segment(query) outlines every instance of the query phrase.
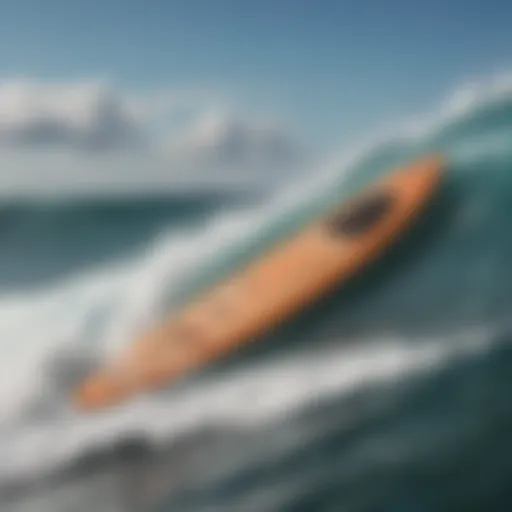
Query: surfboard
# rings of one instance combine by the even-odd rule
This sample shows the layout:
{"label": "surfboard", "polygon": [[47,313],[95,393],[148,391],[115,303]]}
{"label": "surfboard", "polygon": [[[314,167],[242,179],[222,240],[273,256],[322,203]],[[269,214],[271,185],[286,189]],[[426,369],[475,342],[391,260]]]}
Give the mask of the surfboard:
{"label": "surfboard", "polygon": [[445,165],[444,157],[435,155],[424,158],[390,173],[326,215],[307,224],[299,233],[275,246],[265,254],[203,294],[136,341],[118,362],[86,378],[75,391],[73,399],[77,408],[88,411],[97,410],[123,402],[142,393],[167,387],[193,370],[219,359],[269,331],[343,284],[379,257],[413,225],[438,189]]}

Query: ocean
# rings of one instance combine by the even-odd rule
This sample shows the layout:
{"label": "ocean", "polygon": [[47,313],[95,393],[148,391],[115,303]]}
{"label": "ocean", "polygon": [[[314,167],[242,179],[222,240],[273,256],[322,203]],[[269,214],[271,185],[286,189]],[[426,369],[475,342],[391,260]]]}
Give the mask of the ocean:
{"label": "ocean", "polygon": [[[1,199],[0,208],[0,511],[7,512],[36,510],[41,512],[336,511],[358,512],[503,511],[512,509],[512,405],[507,397],[512,378],[512,281],[508,273],[512,256],[512,87],[502,83],[486,88],[462,89],[431,113],[386,129],[286,186],[265,193],[200,190],[154,196]],[[193,296],[380,175],[419,156],[440,152],[448,157],[447,177],[432,207],[415,229],[364,274],[268,336],[218,365],[195,373],[175,387],[99,414],[78,413],[69,406],[69,391],[89,370],[128,345],[134,336]]]}

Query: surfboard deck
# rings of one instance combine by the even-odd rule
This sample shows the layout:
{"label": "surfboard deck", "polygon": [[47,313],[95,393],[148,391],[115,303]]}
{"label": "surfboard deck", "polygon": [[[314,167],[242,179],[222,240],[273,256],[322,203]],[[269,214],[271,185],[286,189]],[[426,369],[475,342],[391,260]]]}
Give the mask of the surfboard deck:
{"label": "surfboard deck", "polygon": [[309,224],[295,236],[277,245],[264,255],[199,297],[135,342],[121,361],[87,378],[76,391],[73,398],[76,406],[83,410],[98,410],[127,400],[145,391],[155,390],[167,386],[192,370],[216,360],[275,327],[345,282],[375,260],[410,227],[425,208],[436,191],[441,180],[444,167],[444,158],[436,155],[418,161],[388,175],[324,217]]}

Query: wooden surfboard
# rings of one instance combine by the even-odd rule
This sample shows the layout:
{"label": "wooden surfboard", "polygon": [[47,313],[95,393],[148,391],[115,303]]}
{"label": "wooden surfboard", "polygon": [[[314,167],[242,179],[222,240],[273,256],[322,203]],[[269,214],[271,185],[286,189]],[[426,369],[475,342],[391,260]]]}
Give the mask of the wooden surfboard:
{"label": "wooden surfboard", "polygon": [[342,284],[377,258],[412,225],[436,191],[441,180],[444,167],[444,158],[432,155],[388,175],[321,219],[310,223],[294,237],[279,244],[266,254],[198,298],[134,343],[120,362],[87,378],[74,393],[74,400],[77,407],[84,410],[96,410],[122,402],[142,392],[159,389],[170,384],[194,369],[218,359],[268,331]]}

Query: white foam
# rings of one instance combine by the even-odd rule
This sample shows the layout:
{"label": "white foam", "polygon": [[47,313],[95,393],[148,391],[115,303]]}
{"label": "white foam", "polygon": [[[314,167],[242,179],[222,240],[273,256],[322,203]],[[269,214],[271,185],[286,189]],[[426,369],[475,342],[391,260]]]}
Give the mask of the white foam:
{"label": "white foam", "polygon": [[449,339],[434,338],[414,341],[393,337],[369,340],[358,340],[358,345],[347,349],[344,342],[321,350],[291,355],[284,359],[254,366],[249,370],[234,371],[206,385],[197,385],[180,395],[162,400],[154,397],[144,397],[131,405],[120,408],[115,414],[107,414],[94,417],[82,417],[72,414],[61,418],[59,422],[49,422],[43,425],[28,425],[23,429],[19,429],[3,451],[0,474],[10,478],[34,476],[86,452],[91,447],[108,447],[111,442],[130,432],[145,433],[148,440],[156,444],[195,428],[207,425],[250,427],[278,420],[320,397],[335,395],[340,397],[364,386],[370,386],[432,371],[458,357],[466,357],[481,353],[495,338],[491,330],[480,328],[461,333]]}

